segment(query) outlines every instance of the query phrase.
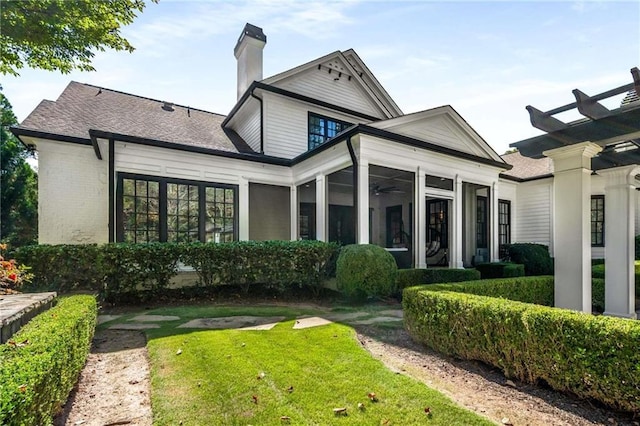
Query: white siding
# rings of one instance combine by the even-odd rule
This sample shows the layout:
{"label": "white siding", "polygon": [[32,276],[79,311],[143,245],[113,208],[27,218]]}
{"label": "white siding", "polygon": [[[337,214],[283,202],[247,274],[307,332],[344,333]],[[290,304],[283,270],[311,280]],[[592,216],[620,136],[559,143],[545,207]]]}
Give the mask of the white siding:
{"label": "white siding", "polygon": [[335,69],[330,74],[327,68],[323,67],[321,69],[313,68],[283,80],[274,84],[274,86],[326,102],[344,107],[365,114],[381,118],[386,118],[383,114],[380,109],[371,99],[370,95],[362,88],[361,83],[354,78],[348,79],[348,76],[344,74],[340,77]]}
{"label": "white siding", "polygon": [[92,146],[50,141],[38,141],[38,222],[39,244],[83,244],[108,242],[108,163],[106,146],[102,146],[103,161],[97,159]]}
{"label": "white siding", "polygon": [[249,184],[249,239],[258,241],[263,240],[290,240],[290,187],[265,185],[261,184]]}
{"label": "white siding", "polygon": [[252,98],[234,117],[233,122],[230,127],[236,131],[255,152],[260,152],[261,148],[260,131],[261,133],[260,118],[260,105],[258,101]]}
{"label": "white siding", "polygon": [[543,244],[551,246],[553,233],[552,228],[552,213],[553,180],[551,178],[521,183],[517,186],[517,206],[516,210],[517,235],[517,239],[513,239],[514,242],[530,242]]}
{"label": "white siding", "polygon": [[265,154],[285,158],[294,158],[308,150],[308,113],[312,112],[346,122],[355,123],[362,121],[357,118],[315,106],[277,95],[264,92],[263,97],[263,102],[265,126]]}

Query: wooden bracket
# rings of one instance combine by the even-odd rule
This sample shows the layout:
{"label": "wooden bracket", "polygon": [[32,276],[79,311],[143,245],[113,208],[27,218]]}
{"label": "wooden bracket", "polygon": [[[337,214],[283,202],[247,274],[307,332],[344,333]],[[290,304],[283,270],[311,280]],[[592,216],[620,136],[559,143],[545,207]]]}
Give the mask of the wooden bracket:
{"label": "wooden bracket", "polygon": [[583,115],[593,120],[603,118],[610,115],[610,110],[603,106],[596,100],[590,97],[578,89],[575,89],[572,91],[576,99],[576,105],[579,112]]}
{"label": "wooden bracket", "polygon": [[554,132],[566,128],[567,124],[553,117],[551,114],[543,112],[530,105],[526,106],[526,108],[529,112],[531,124],[535,127],[546,132]]}

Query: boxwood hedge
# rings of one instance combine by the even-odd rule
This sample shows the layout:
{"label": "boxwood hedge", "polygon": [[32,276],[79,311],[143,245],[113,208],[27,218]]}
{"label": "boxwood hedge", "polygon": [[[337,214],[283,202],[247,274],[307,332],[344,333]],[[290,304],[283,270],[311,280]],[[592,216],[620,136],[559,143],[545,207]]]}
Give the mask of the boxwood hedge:
{"label": "boxwood hedge", "polygon": [[[405,327],[414,339],[441,353],[461,358],[478,360],[501,369],[506,376],[530,383],[544,382],[556,390],[571,393],[583,398],[593,398],[613,408],[640,413],[640,322],[617,318],[587,315],[577,312],[504,299],[450,291],[452,286],[418,286],[405,289],[403,297]],[[477,283],[466,283],[467,287],[482,287]],[[540,283],[550,279],[540,276]]]}
{"label": "boxwood hedge", "polygon": [[448,283],[476,280],[480,279],[480,273],[474,269],[460,269],[438,268],[428,268],[426,269],[402,269],[397,271],[396,278],[396,285],[400,291],[407,287],[423,284]]}
{"label": "boxwood hedge", "polygon": [[54,415],[66,400],[75,383],[87,357],[96,325],[97,305],[94,296],[80,295],[60,299],[55,307],[35,317],[17,333],[7,343],[0,345],[0,425],[50,425]]}
{"label": "boxwood hedge", "polygon": [[525,275],[525,268],[523,264],[519,264],[508,262],[494,262],[492,263],[485,263],[476,265],[476,269],[480,272],[482,279],[499,278],[517,277]]}

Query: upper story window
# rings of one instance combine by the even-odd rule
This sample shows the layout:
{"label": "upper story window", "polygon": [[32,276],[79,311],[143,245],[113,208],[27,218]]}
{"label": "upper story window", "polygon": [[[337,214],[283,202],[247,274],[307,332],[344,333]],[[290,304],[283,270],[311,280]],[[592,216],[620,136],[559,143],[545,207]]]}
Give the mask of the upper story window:
{"label": "upper story window", "polygon": [[316,148],[335,136],[339,133],[352,125],[353,124],[312,113],[309,113],[308,118],[308,149],[310,150]]}

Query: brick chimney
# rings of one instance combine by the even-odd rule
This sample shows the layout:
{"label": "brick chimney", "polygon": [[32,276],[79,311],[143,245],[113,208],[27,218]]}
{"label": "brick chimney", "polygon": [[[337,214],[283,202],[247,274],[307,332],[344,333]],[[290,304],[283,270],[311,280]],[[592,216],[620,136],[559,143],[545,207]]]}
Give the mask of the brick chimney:
{"label": "brick chimney", "polygon": [[262,28],[247,23],[242,32],[234,49],[234,54],[237,60],[237,99],[241,97],[253,81],[261,81],[263,77],[263,50],[267,40],[266,36],[263,32]]}

